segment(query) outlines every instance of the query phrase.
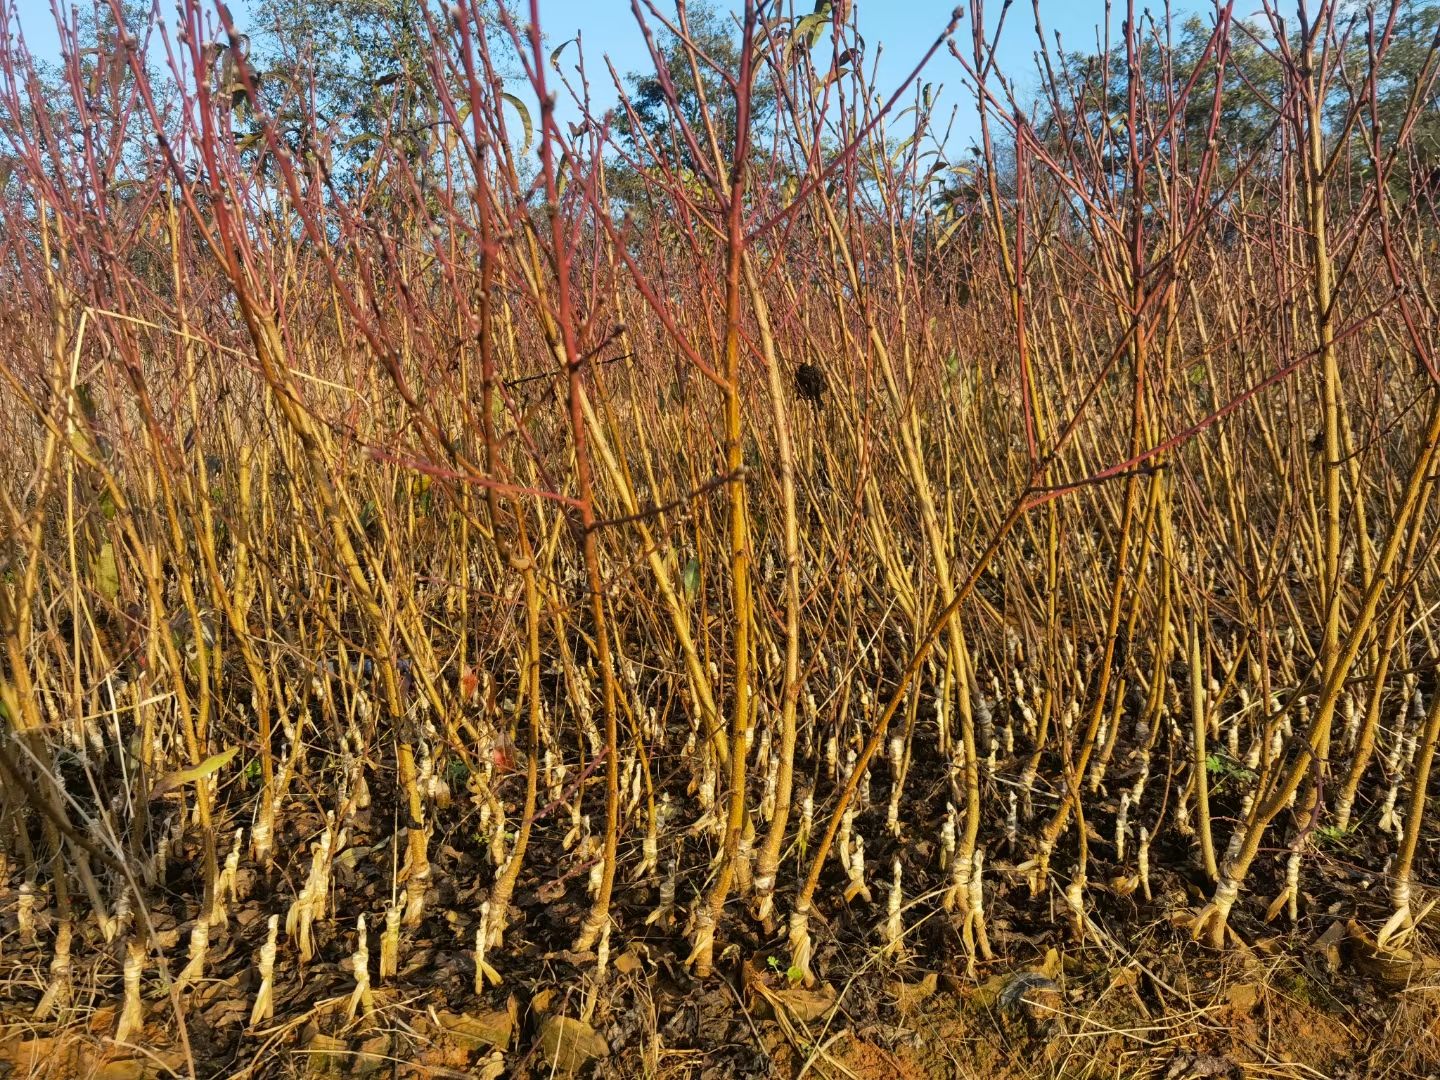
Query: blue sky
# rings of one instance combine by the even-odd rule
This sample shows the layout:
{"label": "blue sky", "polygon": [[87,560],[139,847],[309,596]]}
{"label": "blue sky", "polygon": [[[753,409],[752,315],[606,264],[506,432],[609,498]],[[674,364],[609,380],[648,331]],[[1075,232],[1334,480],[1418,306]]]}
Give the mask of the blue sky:
{"label": "blue sky", "polygon": [[[866,71],[874,61],[879,45],[879,89],[886,98],[898,87],[946,26],[956,0],[855,0],[858,29],[866,44]],[[628,0],[541,0],[541,24],[547,36],[557,43],[582,31],[587,57],[608,53],[621,73],[648,65],[648,58]],[[1001,40],[1000,68],[1015,80],[1023,96],[1033,93],[1036,83],[1033,58],[1037,41],[1029,0],[1021,0],[1012,6]],[[1096,42],[1096,26],[1104,20],[1104,4],[1098,0],[1041,0],[1041,14],[1048,36],[1059,30],[1067,48],[1089,52]],[[945,87],[944,100],[962,105],[957,124],[962,135],[972,130],[973,103],[968,93],[961,97],[960,67],[942,46],[922,78]],[[956,32],[958,47],[968,50],[970,26],[963,20]],[[597,90],[606,70],[590,59],[591,87]],[[797,14],[806,14],[814,8],[811,0],[794,0]],[[987,16],[994,20],[1002,6],[999,0],[989,0]],[[738,10],[741,3],[723,2],[715,5],[723,10]],[[829,53],[827,38],[818,46],[822,56]]]}
{"label": "blue sky", "polygon": [[[615,96],[600,56],[607,53],[621,73],[648,66],[648,58],[628,0],[540,0],[541,26],[548,40],[555,45],[581,32],[596,103],[602,107],[612,104]],[[955,0],[855,0],[859,29],[867,45],[867,71],[879,51],[879,88],[886,97],[898,86],[947,23]],[[1012,6],[1000,42],[999,68],[1016,83],[1022,100],[1028,100],[1037,86],[1034,59],[1037,43],[1030,3],[1020,0]],[[1058,31],[1067,50],[1091,51],[1097,43],[1097,28],[1105,18],[1104,0],[1039,0],[1048,45]],[[964,144],[975,129],[972,99],[963,89],[958,66],[943,48],[922,77],[945,90],[940,101],[960,105],[955,135]],[[58,51],[50,0],[16,0],[27,42],[37,57],[56,59]],[[1199,0],[1180,0],[1174,5],[1178,17],[1209,8]],[[963,21],[957,34],[962,49],[968,48],[969,25]],[[1000,0],[989,0],[986,18],[995,19],[1002,7]],[[812,9],[811,0],[796,0],[796,10],[802,14]],[[1118,1],[1111,16],[1117,23],[1124,13],[1124,3]],[[738,0],[719,0],[721,10],[739,8]],[[247,6],[243,0],[232,2],[237,14]],[[562,120],[573,118],[574,113],[561,107]],[[662,0],[662,10],[670,10],[674,0]],[[163,12],[172,0],[160,0]],[[1249,2],[1237,14],[1248,15]],[[567,50],[567,69],[574,55]]]}

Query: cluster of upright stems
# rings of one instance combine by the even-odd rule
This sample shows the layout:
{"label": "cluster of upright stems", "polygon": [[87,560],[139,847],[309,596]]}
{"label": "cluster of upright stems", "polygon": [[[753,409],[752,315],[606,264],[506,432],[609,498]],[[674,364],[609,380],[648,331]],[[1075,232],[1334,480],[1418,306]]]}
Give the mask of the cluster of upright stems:
{"label": "cluster of upright stems", "polygon": [[[1414,132],[1434,91],[1436,52],[1418,50],[1408,103],[1382,110],[1382,78],[1401,7],[1348,17],[1337,5],[1242,27],[1222,5],[1183,71],[1162,22],[1131,11],[1098,66],[1043,52],[1040,107],[1021,109],[993,64],[994,30],[978,1],[939,28],[923,76],[876,96],[845,4],[788,24],[750,1],[736,24],[736,68],[716,71],[680,14],[646,13],[666,122],[646,124],[629,99],[596,116],[587,69],[542,42],[539,16],[481,15],[465,0],[434,24],[416,73],[434,95],[424,154],[387,126],[364,162],[288,134],[306,95],[261,86],[233,48],[219,88],[213,43],[239,35],[229,14],[186,0],[167,86],[138,27],[89,54],[72,45],[56,110],[0,13],[3,258],[18,284],[0,303],[4,399],[0,835],[21,944],[54,935],[40,1018],[69,1007],[74,949],[113,942],[122,1041],[141,1029],[140,982],[151,965],[173,998],[205,977],[209,949],[257,873],[292,891],[251,936],[260,975],[251,1026],[272,1019],[276,962],[314,963],[316,923],[354,925],[352,1018],[373,1010],[367,925],[378,932],[378,981],[400,977],[406,935],[430,918],[457,843],[480,848],[485,902],[466,929],[478,994],[504,981],[506,936],[526,929],[516,890],[587,898],[573,943],[603,975],[621,940],[656,927],[687,937],[689,965],[705,977],[738,919],[787,938],[795,977],[816,978],[816,912],[899,961],[931,914],[951,919],[971,970],[992,955],[985,910],[995,874],[1028,883],[1038,913],[1052,894],[1082,940],[1094,887],[1151,898],[1161,848],[1208,883],[1192,932],[1224,947],[1235,905],[1300,922],[1308,868],[1354,838],[1390,888],[1381,945],[1407,934],[1440,712],[1435,633],[1440,311],[1428,285],[1440,223]],[[187,957],[172,976],[147,912],[178,858],[193,862]],[[942,69],[974,95],[976,152],[951,160],[932,72]],[[391,885],[385,908],[354,911],[335,878],[365,858]],[[1266,32],[1274,98],[1238,75],[1232,53]],[[1236,99],[1262,119],[1262,135],[1238,147],[1221,137]],[[508,91],[492,51],[506,43],[539,115]]]}

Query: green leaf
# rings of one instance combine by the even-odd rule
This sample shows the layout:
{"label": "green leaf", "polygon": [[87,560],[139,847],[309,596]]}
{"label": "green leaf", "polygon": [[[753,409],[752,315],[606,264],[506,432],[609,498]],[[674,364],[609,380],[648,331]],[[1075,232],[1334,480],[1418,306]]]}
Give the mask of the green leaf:
{"label": "green leaf", "polygon": [[198,781],[211,775],[227,764],[238,753],[238,747],[232,747],[206,759],[200,764],[192,768],[165,774],[156,783],[152,789],[149,797],[152,802],[184,784]]}
{"label": "green leaf", "polygon": [[557,196],[562,199],[569,182],[570,160],[567,152],[562,152],[561,156],[556,167],[556,180]]}
{"label": "green leaf", "polygon": [[685,565],[682,572],[682,581],[684,589],[687,595],[692,597],[698,593],[700,585],[700,569],[698,561],[692,557]]}
{"label": "green leaf", "polygon": [[577,38],[571,38],[563,42],[552,51],[549,58],[549,62],[552,68],[559,71],[559,59],[564,49],[570,44],[575,42]]}
{"label": "green leaf", "polygon": [[790,20],[782,18],[764,24],[763,32],[756,34],[752,55],[752,66],[759,68],[766,57],[772,50],[779,49],[778,64],[783,65],[785,61],[787,38],[782,26]]}
{"label": "green leaf", "polygon": [[916,136],[912,134],[900,142],[888,159],[892,167],[903,157],[905,152],[916,142]]}
{"label": "green leaf", "polygon": [[529,111],[524,102],[514,95],[507,92],[502,94],[502,98],[513,106],[519,115],[524,133],[524,140],[520,151],[522,155],[528,152],[533,141],[533,126]]}
{"label": "green leaf", "polygon": [[831,7],[829,3],[818,4],[816,9],[812,14],[805,16],[796,22],[791,38],[792,43],[803,44],[806,49],[813,48],[831,19]]}
{"label": "green leaf", "polygon": [[115,601],[119,590],[119,573],[113,542],[105,541],[91,567],[96,588],[107,601]]}
{"label": "green leaf", "polygon": [[936,251],[942,249],[951,239],[956,231],[964,224],[966,219],[962,217],[956,217],[952,222],[947,225],[936,242]]}
{"label": "green leaf", "polygon": [[75,386],[75,393],[77,401],[87,419],[94,423],[98,415],[98,408],[89,383],[80,383]]}

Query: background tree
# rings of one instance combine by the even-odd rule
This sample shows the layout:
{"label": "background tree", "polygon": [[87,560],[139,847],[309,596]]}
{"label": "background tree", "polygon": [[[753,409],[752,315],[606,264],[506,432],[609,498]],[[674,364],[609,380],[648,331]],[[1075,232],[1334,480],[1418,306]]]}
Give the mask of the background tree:
{"label": "background tree", "polygon": [[[442,114],[429,57],[453,27],[425,0],[256,0],[248,23],[253,29],[250,62],[264,102],[294,151],[316,150],[324,154],[334,182],[348,190],[382,167],[376,153],[403,153],[418,175],[439,174],[444,137]],[[512,44],[497,17],[476,19],[494,55],[509,58]],[[248,132],[259,130],[245,117],[241,106],[242,120]]]}
{"label": "background tree", "polygon": [[[720,12],[706,0],[687,4],[673,26],[660,26],[652,36],[657,62],[652,70],[625,74],[626,100],[615,116],[614,126],[621,155],[609,172],[608,185],[615,206],[636,216],[648,215],[646,171],[670,169],[693,179],[700,167],[713,168],[711,161],[700,162],[681,131],[688,131],[701,139],[713,135],[714,145],[696,146],[707,159],[717,146],[723,156],[735,142],[736,105],[725,75],[740,70],[739,33],[732,17]],[[777,97],[773,85],[763,76],[758,80],[750,105],[752,130],[762,130],[774,117]]]}
{"label": "background tree", "polygon": [[[1215,133],[1222,176],[1229,175],[1259,154],[1277,129],[1277,110],[1284,100],[1285,72],[1270,40],[1270,28],[1238,19],[1220,54],[1208,48],[1214,20],[1191,15],[1172,30],[1162,19],[1149,19],[1142,58],[1143,98],[1153,110],[1168,100],[1181,102],[1181,118],[1169,136],[1179,141],[1179,167],[1191,169],[1208,144],[1216,82],[1221,82],[1222,107]],[[1425,64],[1440,31],[1440,5],[1431,0],[1405,0],[1398,8],[1389,43],[1378,65],[1377,88],[1383,145],[1392,145],[1414,98],[1417,106],[1405,177],[1414,167],[1428,172],[1440,158],[1440,121],[1434,72]],[[1108,52],[1071,52],[1059,58],[1056,85],[1068,86],[1074,100],[1039,102],[1035,129],[1052,148],[1060,151],[1067,140],[1090,139],[1104,147],[1116,170],[1123,168],[1132,134],[1125,122],[1129,74],[1123,49],[1116,45]],[[1345,48],[1344,70],[1357,73],[1368,70],[1368,10],[1356,7],[1335,24],[1336,46]],[[1334,135],[1344,125],[1350,96],[1340,78],[1330,85],[1325,117]],[[1353,151],[1359,161],[1369,152],[1358,140]],[[1385,33],[1384,20],[1377,17],[1375,34]],[[1083,131],[1075,126],[1082,115],[1086,124]]]}

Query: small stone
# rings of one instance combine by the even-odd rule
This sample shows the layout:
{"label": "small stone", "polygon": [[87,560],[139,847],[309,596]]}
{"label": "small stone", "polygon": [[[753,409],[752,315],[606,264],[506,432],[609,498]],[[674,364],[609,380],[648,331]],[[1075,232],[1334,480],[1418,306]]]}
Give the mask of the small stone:
{"label": "small stone", "polygon": [[1248,1014],[1260,998],[1260,988],[1257,984],[1249,983],[1240,983],[1230,987],[1226,994],[1226,1000],[1228,1005],[1239,1014]]}

